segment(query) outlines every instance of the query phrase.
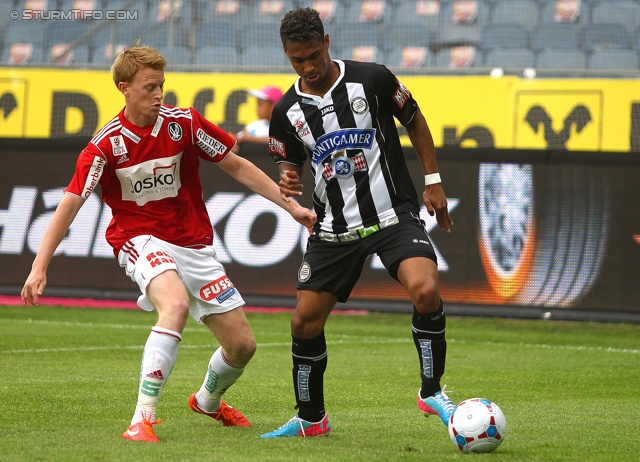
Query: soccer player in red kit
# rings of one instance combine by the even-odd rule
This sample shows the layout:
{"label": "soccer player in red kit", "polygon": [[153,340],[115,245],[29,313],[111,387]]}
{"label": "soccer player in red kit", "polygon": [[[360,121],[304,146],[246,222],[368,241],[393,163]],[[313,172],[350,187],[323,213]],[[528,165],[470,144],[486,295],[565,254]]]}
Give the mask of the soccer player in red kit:
{"label": "soccer player in red kit", "polygon": [[249,161],[236,155],[237,147],[235,140],[192,108],[184,109],[162,105],[165,59],[156,49],[137,45],[122,52],[112,66],[112,78],[125,99],[125,108],[96,133],[78,158],[75,173],[46,231],[21,294],[23,303],[37,305],[47,283],[46,272],[55,251],[87,198],[99,184],[103,200],[112,210],[113,217],[105,235],[120,264],[140,288],[139,306],[147,311],[157,310],[158,321],[152,328],[144,348],[136,408],[130,426],[123,434],[123,438],[136,441],[159,442],[152,426],[158,423],[156,409],[162,389],[176,361],[178,347],[188,315],[208,327],[221,346],[211,356],[201,389],[190,397],[189,406],[193,411],[209,416],[227,426],[250,426],[248,420],[237,410],[224,403],[221,396],[240,376],[255,352],[256,342],[242,308],[244,301],[218,261],[213,248],[213,229],[204,203],[198,169],[200,161],[211,162],[245,186],[290,212],[295,220],[310,229],[316,219],[315,213],[282,196],[276,183]]}

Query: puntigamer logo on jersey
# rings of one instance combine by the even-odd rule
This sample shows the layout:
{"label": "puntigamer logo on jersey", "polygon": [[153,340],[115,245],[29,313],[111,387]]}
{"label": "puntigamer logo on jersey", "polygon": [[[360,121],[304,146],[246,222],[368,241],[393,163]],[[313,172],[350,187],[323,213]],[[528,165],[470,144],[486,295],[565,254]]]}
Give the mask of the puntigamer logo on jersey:
{"label": "puntigamer logo on jersey", "polygon": [[371,149],[375,138],[375,129],[341,129],[321,136],[317,141],[312,153],[312,162],[316,165],[320,163],[330,155],[336,152],[349,149]]}
{"label": "puntigamer logo on jersey", "polygon": [[197,139],[196,144],[198,146],[211,157],[224,154],[226,146],[211,136],[206,133],[200,128],[199,128],[196,134]]}
{"label": "puntigamer logo on jersey", "polygon": [[122,199],[136,202],[136,204],[141,206],[151,201],[159,200],[170,197],[176,197],[181,186],[180,179],[180,160],[183,153],[180,153],[175,156],[152,160],[126,168],[116,169],[116,174],[120,181],[121,185]]}

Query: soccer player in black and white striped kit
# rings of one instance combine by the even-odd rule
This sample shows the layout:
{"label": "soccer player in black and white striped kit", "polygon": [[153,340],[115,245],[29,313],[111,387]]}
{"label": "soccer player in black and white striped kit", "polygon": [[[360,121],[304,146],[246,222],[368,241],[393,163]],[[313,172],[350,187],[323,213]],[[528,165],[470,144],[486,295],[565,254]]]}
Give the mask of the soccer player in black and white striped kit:
{"label": "soccer player in black and white striped kit", "polygon": [[433,139],[425,119],[409,90],[383,65],[331,59],[329,53],[330,38],[325,33],[318,12],[310,8],[300,8],[287,12],[281,23],[280,34],[284,51],[299,78],[274,107],[270,128],[269,152],[279,167],[281,193],[286,197],[302,195],[301,173],[308,159],[315,183],[312,192],[317,219],[298,273],[297,304],[291,319],[293,378],[298,414],[279,428],[260,437],[315,436],[327,434],[331,428],[324,401],[323,378],[327,363],[327,349],[324,332],[325,323],[336,302],[345,302],[358,279],[367,256],[376,253],[391,276],[404,286],[414,305],[412,331],[420,362],[421,384],[417,399],[419,409],[426,414],[438,415],[446,425],[455,407],[440,385],[446,358],[445,315],[439,292],[436,254],[419,214],[420,205],[405,162],[394,118],[404,125],[425,172],[425,185],[422,200],[431,216],[435,213],[439,227],[449,233],[452,224],[438,170]]}

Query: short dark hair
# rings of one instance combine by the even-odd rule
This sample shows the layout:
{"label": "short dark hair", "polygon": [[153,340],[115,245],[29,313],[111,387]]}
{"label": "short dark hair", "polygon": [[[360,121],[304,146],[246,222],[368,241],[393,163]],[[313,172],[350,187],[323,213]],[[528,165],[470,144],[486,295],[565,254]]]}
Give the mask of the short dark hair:
{"label": "short dark hair", "polygon": [[317,11],[311,8],[307,7],[305,8],[297,8],[286,13],[281,22],[280,31],[280,35],[283,45],[289,42],[303,43],[316,40],[322,42],[325,36],[323,24]]}

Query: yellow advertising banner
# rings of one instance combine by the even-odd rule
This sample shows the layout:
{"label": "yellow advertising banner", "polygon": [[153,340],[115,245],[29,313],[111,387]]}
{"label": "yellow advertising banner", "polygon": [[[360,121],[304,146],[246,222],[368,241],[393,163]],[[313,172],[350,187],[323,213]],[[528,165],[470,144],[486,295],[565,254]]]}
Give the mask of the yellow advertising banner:
{"label": "yellow advertising banner", "polygon": [[[484,76],[405,76],[400,78],[414,95],[427,119],[437,146],[490,147],[509,149],[563,149],[585,151],[629,151],[640,146],[640,80],[624,79],[529,79],[510,76],[495,78]],[[124,102],[108,71],[2,68],[0,72],[0,138],[54,138],[74,136],[90,136],[122,109]],[[245,90],[271,84],[286,90],[294,81],[295,74],[219,74],[166,72],[165,103],[181,107],[193,106],[213,122],[230,131],[238,130],[256,118],[256,103]]]}

